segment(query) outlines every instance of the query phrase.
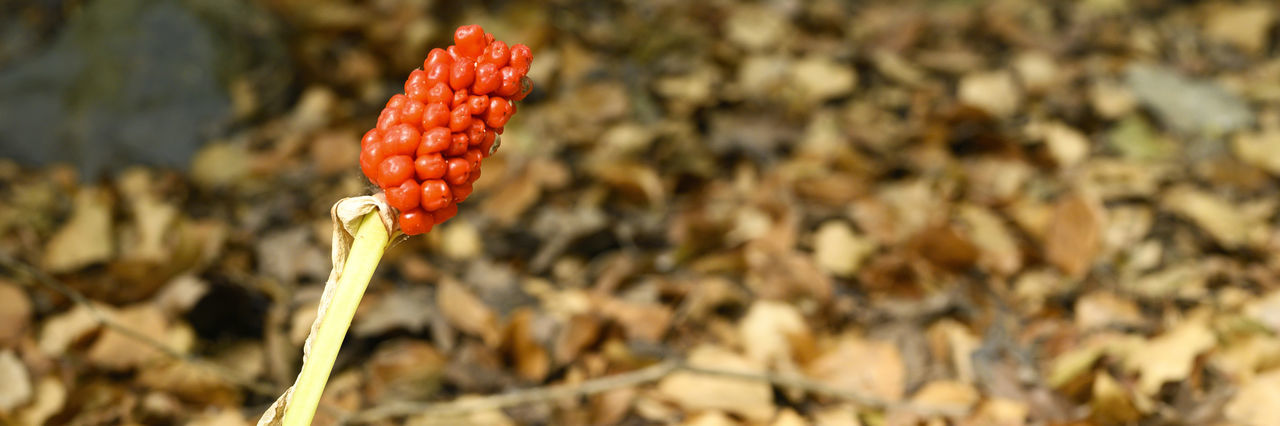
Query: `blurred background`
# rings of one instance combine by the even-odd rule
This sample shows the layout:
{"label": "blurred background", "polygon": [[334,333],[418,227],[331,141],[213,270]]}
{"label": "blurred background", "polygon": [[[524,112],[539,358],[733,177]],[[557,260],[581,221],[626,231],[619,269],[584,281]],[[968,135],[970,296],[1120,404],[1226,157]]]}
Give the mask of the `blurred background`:
{"label": "blurred background", "polygon": [[[432,47],[448,45],[458,25],[479,24],[500,39],[533,47],[533,87],[456,219],[391,248],[360,307],[317,416],[317,424],[1076,425],[1109,424],[1280,424],[1280,197],[1280,5],[1267,1],[1082,0],[1078,1],[596,1],[0,0],[0,424],[251,424],[298,372],[300,349],[329,269],[330,206],[338,199],[374,191],[357,168],[359,138]],[[378,408],[580,383],[643,368],[663,359],[748,373],[756,380],[679,372],[634,385],[501,407],[378,418]],[[766,373],[805,382],[772,383]]]}

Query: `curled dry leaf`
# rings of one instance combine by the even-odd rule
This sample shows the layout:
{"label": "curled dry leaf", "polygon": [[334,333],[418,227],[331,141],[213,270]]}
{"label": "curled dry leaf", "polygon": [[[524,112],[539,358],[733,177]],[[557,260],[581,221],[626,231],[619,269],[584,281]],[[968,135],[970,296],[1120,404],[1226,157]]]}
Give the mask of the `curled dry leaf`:
{"label": "curled dry leaf", "polygon": [[465,332],[480,337],[490,347],[495,347],[500,343],[501,332],[496,313],[480,299],[465,288],[457,280],[450,278],[443,278],[438,285],[436,297],[436,307],[451,325]]}
{"label": "curled dry leaf", "polygon": [[891,343],[864,339],[856,336],[845,336],[836,341],[833,347],[822,353],[805,367],[805,372],[810,378],[842,390],[875,397],[887,401],[898,401],[903,398],[906,384],[906,368],[898,348]]}
{"label": "curled dry leaf", "polygon": [[7,280],[0,278],[0,349],[13,347],[27,331],[32,321],[32,308],[31,303],[26,293],[22,288]]}
{"label": "curled dry leaf", "polygon": [[46,244],[42,263],[46,271],[53,273],[73,271],[89,265],[109,260],[115,254],[112,219],[113,203],[111,197],[105,190],[94,188],[83,188],[77,193],[72,216],[50,239]]}
{"label": "curled dry leaf", "polygon": [[[765,382],[717,377],[678,372],[664,378],[658,383],[657,390],[659,395],[687,410],[695,411],[712,410],[721,410],[739,415],[753,421],[765,421],[771,418],[775,411],[771,386]],[[701,367],[750,373],[760,373],[764,367],[722,347],[703,345],[693,349],[689,354],[687,360],[690,364]]]}
{"label": "curled dry leaf", "polygon": [[2,350],[0,354],[0,383],[6,384],[0,388],[0,415],[6,415],[12,413],[14,409],[28,402],[33,397],[33,388],[27,368],[12,350]]}

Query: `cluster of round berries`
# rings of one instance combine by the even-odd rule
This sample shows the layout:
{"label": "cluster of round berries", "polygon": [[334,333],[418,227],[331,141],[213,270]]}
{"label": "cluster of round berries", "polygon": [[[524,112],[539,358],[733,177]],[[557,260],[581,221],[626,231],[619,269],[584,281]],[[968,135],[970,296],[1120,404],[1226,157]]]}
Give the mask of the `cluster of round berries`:
{"label": "cluster of round berries", "polygon": [[422,69],[412,71],[404,86],[404,93],[394,95],[382,111],[375,128],[366,133],[362,139],[360,165],[366,177],[384,190],[388,203],[399,211],[399,227],[407,235],[422,234],[456,214],[458,204],[472,193],[472,183],[479,178],[481,161],[493,152],[496,139],[509,119],[516,111],[515,101],[523,99],[532,88],[527,75],[532,57],[531,50],[521,43],[511,46],[496,40],[477,25],[459,27],[454,34],[455,45],[430,51]]}

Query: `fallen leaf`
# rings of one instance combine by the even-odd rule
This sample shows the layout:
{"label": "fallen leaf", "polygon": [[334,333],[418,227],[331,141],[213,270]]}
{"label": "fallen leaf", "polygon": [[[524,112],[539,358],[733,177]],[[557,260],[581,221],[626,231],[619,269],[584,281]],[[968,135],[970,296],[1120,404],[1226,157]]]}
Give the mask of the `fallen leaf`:
{"label": "fallen leaf", "polygon": [[[67,311],[53,316],[45,320],[40,332],[38,345],[43,353],[50,356],[60,356],[65,353],[70,346],[99,328],[100,324],[88,307],[84,305],[76,305]],[[102,306],[96,307],[106,315],[106,308]]]}
{"label": "fallen leaf", "polygon": [[1280,175],[1280,130],[1274,129],[1268,131],[1258,132],[1243,132],[1236,134],[1232,140],[1231,147],[1236,157],[1245,163],[1264,170],[1273,175]]}
{"label": "fallen leaf", "polygon": [[85,186],[77,193],[72,216],[47,242],[42,262],[46,271],[52,273],[57,273],[73,271],[89,265],[109,260],[114,255],[114,243],[112,221],[112,200],[105,190]]}
{"label": "fallen leaf", "polygon": [[31,323],[33,313],[31,303],[25,291],[17,285],[0,277],[0,349],[13,347],[26,332]]}
{"label": "fallen leaf", "polygon": [[744,347],[747,358],[755,363],[772,367],[791,365],[796,361],[793,357],[793,342],[812,342],[811,333],[802,315],[794,306],[776,301],[760,300],[753,304],[738,324],[738,333]]}
{"label": "fallen leaf", "polygon": [[1137,372],[1140,376],[1137,387],[1145,395],[1154,396],[1165,382],[1186,380],[1191,373],[1195,358],[1201,353],[1213,347],[1216,342],[1213,332],[1208,328],[1206,315],[1199,315],[1184,320],[1172,329],[1163,334],[1148,340],[1127,356],[1125,365],[1129,371]]}
{"label": "fallen leaf", "polygon": [[[905,391],[906,368],[898,348],[889,342],[866,340],[852,335],[841,339],[832,348],[821,354],[805,367],[806,374],[813,379],[838,389],[879,398],[886,401],[900,401]],[[866,366],[876,366],[876,368],[866,368]]]}
{"label": "fallen leaf", "polygon": [[1021,426],[1026,424],[1030,409],[1025,402],[1002,398],[988,398],[981,403],[973,415],[961,422],[960,426]]}
{"label": "fallen leaf", "polygon": [[483,244],[479,232],[474,224],[464,219],[450,221],[442,226],[437,231],[439,236],[437,249],[448,258],[458,260],[464,260],[474,258],[483,252]]}
{"label": "fallen leaf", "polygon": [[1103,212],[1098,200],[1080,191],[1074,191],[1061,197],[1055,205],[1053,218],[1046,236],[1045,250],[1048,261],[1071,276],[1082,277],[1089,271],[1101,247],[1101,239]]}
{"label": "fallen leaf", "polygon": [[961,382],[941,380],[927,383],[911,397],[911,405],[935,412],[947,412],[966,413],[980,401],[981,396],[973,386]]}
{"label": "fallen leaf", "polygon": [[668,306],[659,303],[631,302],[610,297],[598,297],[595,304],[598,313],[604,317],[612,319],[622,326],[628,339],[633,339],[652,342],[659,342],[669,329],[674,314]]}
{"label": "fallen leaf", "polygon": [[0,415],[6,415],[12,413],[14,409],[28,402],[33,396],[32,386],[27,368],[12,350],[2,350],[0,354],[0,383],[6,384],[0,387]]}
{"label": "fallen leaf", "polygon": [[1280,390],[1280,370],[1273,370],[1256,377],[1252,380],[1242,385],[1240,389],[1224,408],[1224,414],[1227,419],[1235,424],[1251,426],[1267,426],[1280,424]]}
{"label": "fallen leaf", "polygon": [[465,332],[478,336],[490,347],[495,347],[500,343],[501,335],[497,314],[493,310],[454,279],[450,278],[443,278],[438,285],[436,297],[436,307],[453,326]]}
{"label": "fallen leaf", "polygon": [[810,55],[796,61],[790,70],[792,82],[798,86],[801,101],[806,105],[812,105],[850,94],[854,90],[857,80],[856,72],[852,66],[835,61],[830,55]]}
{"label": "fallen leaf", "polygon": [[19,411],[17,417],[21,420],[19,424],[36,425],[45,424],[47,420],[62,410],[67,399],[67,390],[59,378],[47,375],[36,384],[34,399],[31,403]]}
{"label": "fallen leaf", "polygon": [[1265,51],[1269,36],[1268,31],[1275,20],[1275,9],[1262,2],[1239,4],[1221,4],[1216,7],[1212,8],[1204,25],[1204,33],[1206,37],[1216,41],[1231,44],[1250,54],[1257,54]]}
{"label": "fallen leaf", "polygon": [[1145,64],[1133,64],[1128,67],[1125,76],[1126,83],[1140,102],[1152,109],[1165,125],[1176,130],[1193,134],[1225,134],[1252,124],[1255,120],[1254,113],[1240,97],[1227,91],[1213,81],[1188,78],[1164,66]]}
{"label": "fallen leaf", "polygon": [[985,208],[970,204],[959,205],[958,217],[964,226],[962,230],[968,240],[972,242],[980,251],[978,261],[979,265],[985,269],[1004,276],[1012,275],[1022,268],[1023,262],[1022,252],[1016,239],[1002,219],[993,212]]}
{"label": "fallen leaf", "polygon": [[369,378],[364,382],[366,399],[372,401],[391,401],[395,400],[408,401],[425,400],[434,394],[440,386],[441,376],[447,362],[446,357],[427,341],[401,339],[380,344],[372,356],[364,364],[365,375]]}
{"label": "fallen leaf", "polygon": [[1250,221],[1242,214],[1240,209],[1216,195],[1186,186],[1179,186],[1167,191],[1163,198],[1162,207],[1189,219],[1205,231],[1221,245],[1227,249],[1237,248],[1247,243]]}
{"label": "fallen leaf", "polygon": [[[775,411],[772,388],[765,382],[677,372],[662,379],[657,386],[658,395],[690,411],[721,410],[737,414],[753,421],[763,422],[773,417]],[[687,361],[692,365],[720,370],[754,373],[761,373],[764,367],[726,349],[709,345],[701,345],[690,351]]]}
{"label": "fallen leaf", "polygon": [[813,415],[814,423],[812,424],[826,426],[862,426],[863,423],[859,420],[858,411],[854,406],[846,404],[841,404],[817,410]]}
{"label": "fallen leaf", "polygon": [[1092,418],[1103,424],[1131,424],[1140,419],[1142,414],[1137,409],[1128,390],[1126,389],[1106,372],[1099,372],[1094,378],[1090,405],[1092,409]]}
{"label": "fallen leaf", "polygon": [[875,250],[875,244],[869,239],[855,233],[851,227],[842,221],[832,221],[822,224],[814,233],[814,260],[819,267],[839,277],[850,277],[856,274],[864,259]]}
{"label": "fallen leaf", "polygon": [[[88,361],[101,368],[112,370],[124,370],[144,366],[164,356],[155,348],[140,342],[135,338],[112,328],[108,328],[95,341],[88,351]],[[162,343],[168,339],[169,321],[155,305],[145,303],[120,309],[112,317],[116,323],[140,335]]]}
{"label": "fallen leaf", "polygon": [[532,382],[542,382],[549,373],[551,367],[549,354],[545,347],[534,337],[533,324],[535,312],[527,308],[521,308],[511,313],[509,322],[504,332],[502,347],[509,358],[513,360],[515,369],[520,378]]}
{"label": "fallen leaf", "polygon": [[[413,333],[421,332],[427,328],[434,316],[434,312],[426,307],[432,306],[432,290],[425,286],[411,286],[409,287],[397,287],[389,292],[366,298],[362,303],[371,302],[366,308],[358,310],[352,324],[352,332],[357,336],[365,337],[374,336],[396,330],[403,330]],[[305,324],[308,332],[311,323],[314,319],[314,308],[310,314],[299,318],[296,324]]]}
{"label": "fallen leaf", "polygon": [[1083,331],[1112,327],[1133,327],[1141,324],[1144,320],[1138,307],[1133,301],[1121,298],[1111,293],[1103,291],[1096,291],[1082,296],[1075,304],[1075,323],[1078,328]]}
{"label": "fallen leaf", "polygon": [[1022,95],[1014,80],[1012,74],[1006,71],[990,71],[969,74],[963,77],[959,84],[958,95],[959,101],[978,107],[995,116],[1006,117],[1013,115],[1019,109]]}
{"label": "fallen leaf", "polygon": [[722,411],[706,411],[692,415],[680,424],[683,426],[736,426],[738,423]]}

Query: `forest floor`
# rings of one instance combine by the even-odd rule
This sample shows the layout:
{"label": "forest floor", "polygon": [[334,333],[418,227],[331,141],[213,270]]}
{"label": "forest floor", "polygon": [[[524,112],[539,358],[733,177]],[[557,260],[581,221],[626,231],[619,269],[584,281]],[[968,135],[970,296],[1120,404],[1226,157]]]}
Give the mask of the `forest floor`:
{"label": "forest floor", "polygon": [[[300,349],[329,269],[330,204],[372,190],[357,167],[360,137],[405,76],[458,25],[467,22],[534,49],[534,84],[458,216],[425,236],[399,241],[389,250],[362,303],[319,410],[317,424],[484,424],[897,425],[1280,424],[1280,4],[1274,2],[1078,1],[770,1],[476,2],[506,5],[488,12],[428,1],[272,1],[260,5],[279,30],[290,61],[272,72],[226,76],[233,123],[195,154],[188,169],[134,166],[98,178],[66,165],[32,167],[0,159],[0,424],[251,424],[298,373]],[[253,88],[283,80],[282,101]]]}

